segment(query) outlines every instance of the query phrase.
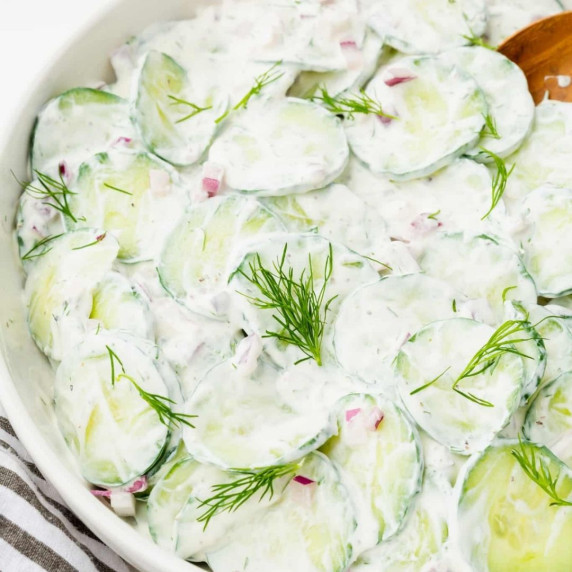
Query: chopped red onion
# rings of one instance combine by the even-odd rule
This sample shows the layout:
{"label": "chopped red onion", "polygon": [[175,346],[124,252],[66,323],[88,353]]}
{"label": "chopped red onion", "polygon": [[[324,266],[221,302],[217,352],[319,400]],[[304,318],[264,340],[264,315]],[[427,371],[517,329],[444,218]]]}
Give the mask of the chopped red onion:
{"label": "chopped red onion", "polygon": [[106,238],[106,233],[104,233],[97,236],[96,237],[96,241],[99,242],[100,242]]}
{"label": "chopped red onion", "polygon": [[360,407],[355,409],[347,410],[345,414],[345,418],[348,423],[362,411]]}
{"label": "chopped red onion", "polygon": [[392,123],[393,122],[393,118],[382,115],[379,115],[377,116],[380,122],[384,125],[388,125]]}
{"label": "chopped red onion", "polygon": [[369,412],[367,420],[367,428],[373,431],[376,431],[384,418],[384,413],[376,406]]}
{"label": "chopped red onion", "polygon": [[114,146],[117,145],[128,145],[132,142],[132,138],[122,136],[118,138],[117,138],[113,144]]}
{"label": "chopped red onion", "polygon": [[202,174],[203,175],[202,182],[202,190],[207,193],[209,199],[218,194],[221,188],[224,174],[224,169],[221,165],[211,162],[207,162],[203,165]]}
{"label": "chopped red onion", "polygon": [[135,480],[126,490],[125,492],[130,493],[134,493],[142,491],[146,489],[148,485],[147,477],[144,475]]}
{"label": "chopped red onion", "polygon": [[421,213],[411,222],[411,226],[415,231],[416,234],[422,235],[426,235],[436,230],[442,226],[442,223],[434,219],[429,217],[431,213]]}
{"label": "chopped red onion", "polygon": [[355,41],[351,40],[345,40],[340,42],[340,45],[342,49],[357,49],[357,44]]}
{"label": "chopped red onion", "polygon": [[306,477],[300,475],[296,475],[292,480],[304,486],[306,486],[315,483],[315,481]]}
{"label": "chopped red onion", "polygon": [[383,81],[388,87],[392,87],[397,85],[411,81],[417,78],[417,76],[413,74],[408,70],[404,68],[394,68],[387,71],[389,77]]}
{"label": "chopped red onion", "polygon": [[110,498],[111,496],[111,491],[109,490],[92,489],[90,491],[93,496]]}

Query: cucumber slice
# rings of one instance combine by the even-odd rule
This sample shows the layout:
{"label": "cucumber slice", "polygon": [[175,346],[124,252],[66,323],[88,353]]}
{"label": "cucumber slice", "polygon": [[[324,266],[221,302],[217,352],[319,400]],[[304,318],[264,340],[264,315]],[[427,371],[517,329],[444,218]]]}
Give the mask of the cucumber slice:
{"label": "cucumber slice", "polygon": [[502,233],[507,226],[503,201],[498,204],[489,217],[483,221],[482,217],[490,209],[492,181],[491,174],[485,166],[465,158],[459,158],[429,178],[402,182],[390,181],[373,173],[356,161],[351,161],[347,180],[344,183],[372,208],[383,217],[387,226],[387,232],[392,238],[410,242],[422,241],[430,234],[438,230],[444,232],[457,232],[469,228],[475,231]]}
{"label": "cucumber slice", "polygon": [[572,188],[572,163],[568,160],[572,149],[572,108],[566,103],[557,101],[545,100],[536,107],[535,118],[532,131],[518,151],[506,160],[507,170],[516,165],[508,181],[504,197],[513,201],[519,201],[532,191],[546,184],[551,184],[557,187]]}
{"label": "cucumber slice", "polygon": [[[196,429],[184,430],[184,439],[188,452],[199,461],[213,464],[224,469],[235,468],[258,468],[282,464],[298,459],[321,446],[335,431],[335,424],[330,414],[331,407],[338,398],[348,393],[343,374],[330,370],[323,371],[314,364],[294,366],[280,372],[272,365],[261,361],[253,372],[244,370],[231,359],[211,369],[186,404],[189,410],[201,412],[195,421]],[[315,394],[317,399],[310,401],[309,394]],[[323,397],[317,390],[324,391]]]}
{"label": "cucumber slice", "polygon": [[397,119],[382,121],[375,115],[356,115],[355,120],[346,122],[346,131],[353,153],[374,172],[387,175],[396,180],[408,180],[429,175],[450,163],[456,158],[472,148],[479,139],[487,109],[484,95],[473,78],[441,59],[433,57],[405,57],[394,61],[380,70],[366,88],[366,94],[383,105],[384,110]]}
{"label": "cucumber slice", "polygon": [[198,499],[205,499],[211,497],[213,485],[229,483],[233,480],[232,474],[220,470],[215,467],[201,464],[192,458],[187,456],[176,463],[158,482],[149,496],[147,507],[147,514],[149,530],[154,541],[161,546],[175,552],[182,558],[196,561],[205,559],[204,550],[212,551],[226,544],[229,531],[235,526],[240,525],[248,518],[261,511],[265,510],[279,499],[280,481],[274,484],[276,493],[271,500],[267,496],[261,500],[255,496],[241,506],[239,510],[232,512],[219,513],[210,521],[208,527],[204,530],[204,524],[196,519],[205,511]]}
{"label": "cucumber slice", "polygon": [[[569,538],[572,533],[572,512],[569,507],[550,506],[551,498],[533,481],[526,475],[511,452],[519,447],[516,441],[501,441],[469,462],[464,478],[460,480],[460,494],[456,523],[457,540],[463,554],[476,572],[504,572],[511,570],[522,572],[552,572],[568,570],[572,559],[572,545]],[[559,494],[567,499],[572,491],[572,476],[569,470],[546,449],[526,444],[526,448],[545,461],[553,476],[560,474],[556,488]]]}
{"label": "cucumber slice", "polygon": [[73,171],[84,161],[99,152],[105,151],[120,139],[130,140],[135,138],[135,129],[130,120],[129,105],[127,101],[107,92],[93,89],[77,88],[66,92],[48,103],[39,116],[33,133],[31,157],[33,169],[57,177],[59,164],[63,162]]}
{"label": "cucumber slice", "polygon": [[525,219],[527,224],[527,228],[521,241],[524,251],[524,262],[536,284],[539,294],[544,297],[551,298],[572,294],[572,245],[567,234],[572,223],[572,189],[560,189],[549,186],[544,186],[527,195],[522,204]]}
{"label": "cucumber slice", "polygon": [[321,349],[321,358],[324,363],[334,363],[333,349],[331,340],[336,314],[343,299],[358,286],[379,280],[379,276],[370,263],[362,257],[340,245],[332,243],[320,236],[313,234],[286,234],[280,235],[249,245],[249,250],[231,276],[229,287],[241,295],[237,295],[234,302],[238,310],[242,312],[246,323],[244,327],[248,333],[254,333],[263,338],[263,346],[266,353],[274,362],[282,367],[294,364],[304,358],[302,351],[296,346],[288,345],[274,338],[264,337],[267,331],[278,331],[282,329],[273,316],[277,313],[270,309],[258,309],[247,297],[261,298],[260,290],[248,281],[240,272],[251,276],[250,266],[258,255],[263,267],[271,269],[281,261],[285,247],[288,255],[284,266],[285,271],[293,270],[294,279],[298,281],[302,271],[306,277],[309,271],[309,259],[311,259],[315,293],[322,288],[327,259],[332,248],[332,273],[325,290],[323,310],[327,301],[333,299],[326,314]]}
{"label": "cucumber slice", "polygon": [[[65,233],[61,214],[46,203],[49,199],[45,201],[35,197],[25,191],[20,196],[16,218],[16,231],[19,253],[24,268],[27,272],[31,265],[49,251],[53,238]],[[38,182],[34,181],[31,186],[38,189]]]}
{"label": "cucumber slice", "polygon": [[414,54],[425,53],[436,53],[459,46],[466,45],[470,42],[465,36],[480,36],[484,34],[486,26],[486,10],[484,0],[457,0],[452,2],[448,0],[403,0],[396,2],[389,0],[362,0],[361,4],[366,7],[369,25],[390,45],[401,52]]}
{"label": "cucumber slice", "polygon": [[209,151],[209,160],[224,166],[226,183],[232,188],[242,192],[270,196],[304,192],[326,186],[340,175],[347,164],[349,153],[344,132],[339,119],[316,104],[303,100],[287,98],[278,100],[269,99],[252,102],[244,112],[232,116],[223,133],[216,140]]}
{"label": "cucumber slice", "polygon": [[385,224],[379,215],[368,208],[366,204],[344,185],[334,184],[324,189],[298,195],[291,195],[280,197],[271,197],[264,200],[264,204],[282,220],[288,231],[293,233],[316,232],[325,238],[339,242],[356,252],[371,258],[371,262],[386,262],[384,258],[390,245],[385,229]]}
{"label": "cucumber slice", "polygon": [[489,129],[485,129],[476,149],[468,151],[468,155],[481,162],[492,162],[491,157],[480,149],[485,148],[502,158],[506,157],[518,149],[530,131],[533,122],[535,106],[523,71],[506,57],[493,50],[478,46],[462,48],[448,52],[443,56],[446,60],[462,69],[475,79],[483,91],[488,107],[488,113],[496,128],[497,136],[491,133]]}
{"label": "cucumber slice", "polygon": [[489,41],[493,46],[497,46],[504,40],[519,30],[531,24],[540,19],[562,12],[564,8],[559,0],[485,0],[487,11],[487,28],[486,35]]}
{"label": "cucumber slice", "polygon": [[547,353],[547,361],[545,371],[540,384],[545,384],[552,381],[561,374],[568,371],[572,371],[572,333],[569,328],[568,320],[558,317],[553,311],[541,306],[534,305],[527,308],[529,315],[529,319],[535,326],[535,328],[543,340]]}
{"label": "cucumber slice", "polygon": [[416,497],[414,506],[407,518],[403,529],[399,534],[361,555],[351,568],[352,572],[419,572],[431,563],[436,564],[436,560],[448,537],[447,508],[447,503],[435,486],[426,480],[422,493]]}
{"label": "cucumber slice", "polygon": [[518,300],[526,305],[536,303],[537,297],[535,285],[516,253],[498,237],[487,235],[473,235],[466,233],[436,234],[427,246],[419,261],[421,268],[429,275],[446,281],[469,298],[486,300],[493,314],[487,321],[499,324],[504,318],[504,300]]}
{"label": "cucumber slice", "polygon": [[561,375],[543,388],[532,403],[526,415],[523,431],[527,438],[536,443],[546,446],[567,465],[572,468],[572,453],[569,442],[572,431],[572,373],[568,372]]}
{"label": "cucumber slice", "polygon": [[30,272],[25,285],[25,295],[28,317],[28,323],[32,337],[42,352],[55,360],[61,360],[65,352],[78,341],[78,334],[86,330],[93,303],[93,296],[98,285],[110,270],[118,251],[118,245],[114,238],[98,230],[86,229],[64,235],[52,241],[50,245],[51,250],[37,260]]}
{"label": "cucumber slice", "polygon": [[[343,53],[342,42],[349,37],[354,38],[361,44],[365,31],[365,26],[358,13],[356,0],[333,0],[327,3],[314,1],[302,2],[257,0],[248,2],[226,3],[223,7],[220,28],[222,33],[236,40],[236,49],[244,58],[274,62],[279,61],[296,65],[300,69],[318,71],[342,70],[348,67]],[[245,35],[244,30],[250,31]]]}
{"label": "cucumber slice", "polygon": [[[395,361],[396,374],[399,378],[398,388],[404,404],[417,423],[432,437],[456,453],[467,455],[484,449],[507,424],[519,405],[522,392],[524,369],[521,356],[504,353],[494,366],[477,375],[462,380],[459,385],[460,390],[492,404],[492,408],[483,406],[454,391],[453,384],[475,354],[488,340],[495,330],[484,324],[464,318],[456,318],[430,324],[419,331],[403,346]],[[431,380],[436,380],[433,384],[414,394],[415,390],[427,384]]]}
{"label": "cucumber slice", "polygon": [[[158,413],[140,395],[137,389],[128,379],[119,377],[123,370],[147,393],[169,397],[168,390],[154,360],[149,355],[147,346],[138,346],[136,340],[102,333],[86,337],[77,347],[75,351],[68,354],[61,363],[57,371],[54,392],[55,411],[60,429],[69,447],[77,458],[83,475],[89,482],[104,487],[114,487],[123,485],[144,474],[154,466],[166,449],[170,429],[161,422]],[[112,383],[110,348],[119,359],[114,358],[115,383]]]}
{"label": "cucumber slice", "polygon": [[153,339],[153,319],[148,304],[138,292],[134,289],[126,278],[119,273],[111,272],[106,275],[98,285],[93,293],[91,313],[89,319],[98,321],[106,330],[120,330],[128,332],[137,337]]}
{"label": "cucumber slice", "polygon": [[301,72],[287,94],[292,97],[309,98],[315,95],[320,86],[324,86],[333,97],[347,91],[358,90],[371,78],[377,67],[383,47],[383,41],[377,34],[367,31],[363,44],[359,47],[354,41],[342,45],[343,54],[346,59],[348,69],[343,71],[321,72],[307,71]]}
{"label": "cucumber slice", "polygon": [[398,407],[382,398],[361,394],[354,394],[343,398],[338,404],[338,434],[330,439],[321,449],[338,467],[345,483],[359,507],[357,536],[361,534],[361,542],[354,542],[355,553],[362,552],[391,537],[400,529],[414,497],[420,490],[423,467],[419,438],[413,426]]}
{"label": "cucumber slice", "polygon": [[180,166],[188,166],[198,161],[211,142],[217,129],[216,119],[226,111],[228,100],[211,92],[204,91],[190,81],[186,71],[168,55],[151,51],[147,56],[140,72],[134,114],[144,141],[150,151],[172,164]]}
{"label": "cucumber slice", "polygon": [[342,572],[347,569],[352,553],[350,538],[356,526],[353,507],[347,491],[343,485],[335,468],[327,458],[319,453],[312,453],[305,458],[300,471],[301,475],[315,482],[304,485],[293,480],[287,486],[280,500],[268,510],[247,521],[229,535],[229,544],[220,550],[206,554],[208,562],[214,572],[239,572],[270,570],[274,572],[290,572],[297,569],[306,572]]}
{"label": "cucumber slice", "polygon": [[70,198],[70,207],[79,222],[65,221],[71,227],[86,225],[99,226],[116,237],[120,245],[119,258],[126,262],[154,259],[164,239],[178,219],[187,202],[184,192],[176,187],[177,175],[168,165],[146,154],[117,151],[100,154],[82,165],[74,190],[75,194]]}
{"label": "cucumber slice", "polygon": [[[193,309],[206,297],[210,299],[225,286],[231,269],[229,267],[236,249],[245,241],[264,234],[279,231],[283,229],[278,219],[256,200],[236,195],[224,197],[216,197],[192,206],[167,240],[161,258],[158,270],[161,281],[167,292]],[[211,307],[211,313],[216,313],[216,308]]]}
{"label": "cucumber slice", "polygon": [[461,304],[462,296],[456,293],[445,283],[422,274],[412,274],[403,276],[390,276],[379,281],[359,288],[346,298],[341,307],[335,323],[334,342],[338,361],[345,370],[369,383],[374,383],[389,391],[394,384],[392,362],[395,356],[411,334],[433,321],[455,316],[454,305]]}

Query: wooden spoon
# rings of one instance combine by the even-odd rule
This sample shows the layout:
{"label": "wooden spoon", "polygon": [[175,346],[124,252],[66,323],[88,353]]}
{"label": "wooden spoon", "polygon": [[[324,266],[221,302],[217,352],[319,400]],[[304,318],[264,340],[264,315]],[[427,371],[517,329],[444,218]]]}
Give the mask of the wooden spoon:
{"label": "wooden spoon", "polygon": [[572,102],[572,11],[565,12],[540,20],[512,35],[499,46],[498,51],[521,67],[527,78],[530,91],[536,104],[540,103],[545,97],[547,90],[551,99]]}

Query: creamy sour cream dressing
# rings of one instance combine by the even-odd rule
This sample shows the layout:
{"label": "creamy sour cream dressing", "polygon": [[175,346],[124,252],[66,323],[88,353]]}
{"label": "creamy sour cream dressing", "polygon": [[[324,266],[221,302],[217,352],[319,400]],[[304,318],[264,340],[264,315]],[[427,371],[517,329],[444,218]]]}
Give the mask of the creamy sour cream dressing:
{"label": "creamy sour cream dressing", "polygon": [[[520,433],[544,446],[564,497],[567,493],[571,413],[558,405],[571,399],[563,388],[572,370],[570,231],[572,220],[572,107],[548,100],[534,110],[522,73],[500,55],[470,44],[468,37],[484,34],[495,44],[517,27],[561,9],[560,2],[495,2],[323,0],[239,0],[208,8],[189,21],[154,24],[112,54],[117,82],[100,90],[77,88],[54,99],[41,111],[32,141],[33,180],[22,196],[17,218],[18,244],[27,279],[24,293],[31,335],[55,367],[54,410],[61,430],[84,475],[101,496],[138,495],[137,525],[159,544],[192,561],[207,562],[215,572],[505,571],[522,543],[535,572],[569,569],[572,564],[565,533],[572,528],[570,508],[550,506],[550,498],[520,469],[511,452]],[[261,269],[288,274],[318,296],[318,347],[284,342],[284,334],[308,330],[310,302],[301,321],[264,306]],[[527,349],[481,363],[487,368],[459,382],[458,378],[498,327],[510,320],[526,320]],[[215,510],[217,487],[246,480],[274,475],[234,512]],[[502,197],[504,156],[508,174],[507,193]],[[290,290],[290,311],[299,298]],[[527,526],[539,531],[531,542]]]}

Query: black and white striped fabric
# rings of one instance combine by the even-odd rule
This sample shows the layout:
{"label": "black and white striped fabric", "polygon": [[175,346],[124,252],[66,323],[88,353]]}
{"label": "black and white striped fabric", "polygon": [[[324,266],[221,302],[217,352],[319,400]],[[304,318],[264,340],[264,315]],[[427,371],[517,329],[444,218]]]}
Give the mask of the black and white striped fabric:
{"label": "black and white striped fabric", "polygon": [[0,572],[75,572],[130,572],[134,570],[104,544],[67,508],[58,494],[40,473],[19,441],[0,407]]}

